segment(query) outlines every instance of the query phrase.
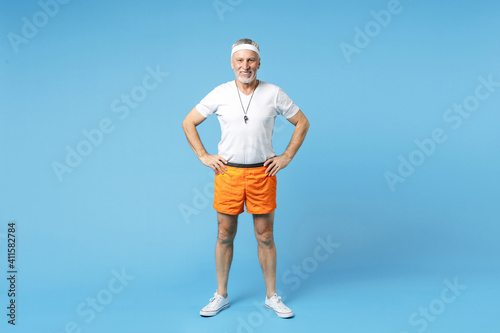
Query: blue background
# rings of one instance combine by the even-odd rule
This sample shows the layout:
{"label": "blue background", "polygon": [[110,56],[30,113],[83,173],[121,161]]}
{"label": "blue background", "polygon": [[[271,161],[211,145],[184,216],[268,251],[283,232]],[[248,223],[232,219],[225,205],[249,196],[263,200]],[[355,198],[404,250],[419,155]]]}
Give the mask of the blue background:
{"label": "blue background", "polygon": [[[500,86],[495,88],[457,128],[443,118],[448,109],[474,95],[482,77],[500,83],[499,3],[488,1],[448,1],[402,0],[386,26],[377,25],[371,11],[387,10],[390,1],[222,1],[218,11],[212,1],[72,1],[52,8],[52,17],[40,13],[40,4],[33,0],[17,2],[1,1],[1,18],[0,209],[1,274],[6,276],[7,222],[17,221],[17,326],[7,324],[7,280],[0,282],[2,331],[33,332],[73,332],[300,332],[311,331],[364,332],[496,332],[499,291],[499,202]],[[260,43],[262,62],[259,78],[282,87],[311,121],[310,132],[294,161],[278,175],[278,208],[276,212],[275,237],[278,253],[278,289],[297,317],[285,321],[262,309],[265,292],[250,215],[241,215],[229,288],[232,307],[213,318],[201,318],[198,313],[216,289],[213,255],[217,228],[210,192],[213,176],[198,160],[187,144],[180,124],[185,115],[216,85],[235,79],[229,63],[231,44],[246,36]],[[72,170],[58,178],[52,163],[65,163],[68,145],[73,150],[86,138],[82,132],[95,130],[103,119],[112,126]],[[116,113],[122,94],[138,93],[149,69],[166,73],[135,107]],[[218,121],[212,116],[198,128],[208,152],[215,153],[220,134]],[[289,141],[293,126],[278,118],[273,141],[276,152],[281,154]],[[408,160],[411,154],[418,165],[391,188],[386,178],[387,171],[397,175],[401,157]],[[447,140],[436,144],[428,155],[419,152],[415,140],[426,143],[435,129],[441,129]],[[363,30],[372,29],[357,52],[346,56],[340,45],[354,45],[358,29]],[[319,239],[333,241],[337,247],[321,262],[315,254]],[[23,25],[36,19],[40,27],[20,44],[12,43],[13,33],[23,39]],[[96,297],[101,304],[94,311],[86,302]],[[463,286],[454,295],[447,282]],[[120,284],[117,273],[129,278]],[[427,317],[418,311],[430,307]]]}

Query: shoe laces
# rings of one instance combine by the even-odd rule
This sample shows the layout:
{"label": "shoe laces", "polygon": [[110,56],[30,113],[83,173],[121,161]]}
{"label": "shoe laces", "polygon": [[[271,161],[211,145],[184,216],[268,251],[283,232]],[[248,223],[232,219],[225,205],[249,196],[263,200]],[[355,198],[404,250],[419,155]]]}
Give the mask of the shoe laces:
{"label": "shoe laces", "polygon": [[220,300],[223,297],[221,296],[216,293],[214,293],[214,298],[213,296],[210,300],[210,305],[213,306],[217,305]]}
{"label": "shoe laces", "polygon": [[276,307],[277,307],[282,310],[286,310],[288,309],[285,304],[281,301],[281,296],[277,296],[277,294],[275,294],[270,298],[273,299],[274,299],[276,303]]}

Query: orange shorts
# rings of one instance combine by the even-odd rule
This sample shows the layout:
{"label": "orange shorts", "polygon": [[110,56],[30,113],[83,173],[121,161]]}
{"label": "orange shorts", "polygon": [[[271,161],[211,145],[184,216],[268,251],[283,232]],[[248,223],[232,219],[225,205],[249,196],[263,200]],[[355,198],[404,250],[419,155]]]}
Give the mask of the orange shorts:
{"label": "orange shorts", "polygon": [[214,191],[214,202],[213,206],[217,212],[232,215],[236,215],[241,214],[244,210],[244,204],[246,204],[247,212],[251,214],[265,214],[273,212],[276,207],[276,189],[277,183],[276,176],[269,177],[264,171],[268,168],[263,166],[259,167],[245,168],[226,166],[228,170],[221,174],[215,174]]}

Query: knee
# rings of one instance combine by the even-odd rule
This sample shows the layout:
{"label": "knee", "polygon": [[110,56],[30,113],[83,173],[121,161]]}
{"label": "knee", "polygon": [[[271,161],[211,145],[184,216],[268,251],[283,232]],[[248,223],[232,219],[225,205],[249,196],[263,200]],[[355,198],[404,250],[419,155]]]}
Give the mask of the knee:
{"label": "knee", "polygon": [[220,228],[218,232],[218,238],[217,240],[218,244],[225,246],[232,246],[237,231],[230,228],[228,229],[224,228]]}
{"label": "knee", "polygon": [[265,248],[270,248],[274,247],[273,231],[264,231],[264,232],[256,234],[256,236],[258,243],[259,246]]}

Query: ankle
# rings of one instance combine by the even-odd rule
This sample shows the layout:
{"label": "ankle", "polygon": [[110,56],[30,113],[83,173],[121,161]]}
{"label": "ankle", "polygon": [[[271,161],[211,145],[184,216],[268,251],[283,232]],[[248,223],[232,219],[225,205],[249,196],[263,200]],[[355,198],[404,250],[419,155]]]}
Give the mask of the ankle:
{"label": "ankle", "polygon": [[269,299],[270,298],[277,292],[275,291],[274,291],[270,293],[268,291],[266,297]]}

